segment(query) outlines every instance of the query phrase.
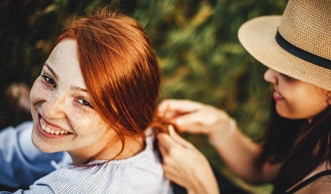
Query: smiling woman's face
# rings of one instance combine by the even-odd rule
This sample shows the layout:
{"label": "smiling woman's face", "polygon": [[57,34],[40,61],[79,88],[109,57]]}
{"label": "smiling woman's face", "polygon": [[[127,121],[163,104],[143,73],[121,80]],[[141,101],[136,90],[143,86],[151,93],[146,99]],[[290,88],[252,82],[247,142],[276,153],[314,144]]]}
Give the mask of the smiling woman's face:
{"label": "smiling woman's face", "polygon": [[328,107],[330,102],[331,102],[329,94],[330,92],[316,86],[287,76],[276,71],[272,69],[268,69],[264,75],[264,79],[272,84],[274,88],[273,97],[276,103],[276,110],[279,115],[286,118],[293,119],[308,119],[308,121],[312,121],[310,120]]}
{"label": "smiling woman's face", "polygon": [[88,159],[103,150],[109,142],[116,134],[102,118],[99,113],[95,110],[90,102],[90,97],[86,88],[85,83],[80,68],[77,55],[76,41],[65,39],[56,46],[50,55],[43,67],[41,74],[36,80],[31,90],[30,97],[32,105],[32,114],[34,126],[33,125],[32,139],[35,146],[39,149],[45,152],[50,152],[69,151],[69,155]]}

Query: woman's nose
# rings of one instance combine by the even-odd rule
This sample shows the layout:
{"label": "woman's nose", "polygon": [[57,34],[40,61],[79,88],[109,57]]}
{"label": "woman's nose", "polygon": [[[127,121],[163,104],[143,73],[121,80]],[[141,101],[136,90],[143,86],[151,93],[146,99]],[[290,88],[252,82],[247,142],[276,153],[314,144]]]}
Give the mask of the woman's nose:
{"label": "woman's nose", "polygon": [[277,84],[277,73],[276,71],[272,69],[268,69],[264,74],[264,77],[265,81],[269,82],[273,84]]}
{"label": "woman's nose", "polygon": [[42,114],[47,118],[62,118],[64,115],[65,117],[65,110],[64,112],[66,105],[66,99],[64,96],[58,95],[56,95],[54,96],[48,100],[45,101],[42,106]]}

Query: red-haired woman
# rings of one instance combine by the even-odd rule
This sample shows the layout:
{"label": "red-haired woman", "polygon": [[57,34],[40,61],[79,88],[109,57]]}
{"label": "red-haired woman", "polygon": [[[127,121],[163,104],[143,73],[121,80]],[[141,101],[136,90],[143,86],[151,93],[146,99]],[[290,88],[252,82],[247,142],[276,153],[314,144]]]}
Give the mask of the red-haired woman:
{"label": "red-haired woman", "polygon": [[[135,20],[123,15],[109,12],[104,9],[92,13],[86,17],[73,20],[67,24],[63,31],[56,41],[55,46],[43,67],[41,74],[36,80],[31,90],[30,96],[33,121],[32,134],[32,142],[39,150],[49,153],[56,153],[67,151],[72,160],[72,164],[61,168],[36,181],[28,189],[34,193],[172,193],[168,179],[164,177],[162,167],[157,153],[153,148],[153,131],[149,127],[153,121],[156,108],[156,101],[159,93],[160,75],[159,67],[149,39],[141,27]],[[19,141],[10,146],[10,137],[15,137],[16,133],[11,131],[12,136],[8,136],[6,143],[1,142],[1,153],[4,161],[6,151],[12,146],[13,153],[8,156],[15,155],[16,151],[22,149]],[[16,193],[25,193],[22,189]]]}

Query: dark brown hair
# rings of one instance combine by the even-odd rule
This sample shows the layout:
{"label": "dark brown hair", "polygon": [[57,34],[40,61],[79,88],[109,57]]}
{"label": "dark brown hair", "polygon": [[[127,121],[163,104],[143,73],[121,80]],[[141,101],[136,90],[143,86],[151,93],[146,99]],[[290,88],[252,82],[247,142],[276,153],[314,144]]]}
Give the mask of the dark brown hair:
{"label": "dark brown hair", "polygon": [[325,162],[331,162],[331,107],[329,107],[313,118],[311,123],[308,123],[307,120],[293,120],[280,117],[275,110],[275,103],[273,99],[272,103],[270,119],[268,125],[262,152],[260,156],[260,164],[266,162],[276,163],[280,162],[284,163],[280,169],[276,178],[273,182],[275,187],[274,193],[283,193],[292,186],[301,180],[317,167]]}

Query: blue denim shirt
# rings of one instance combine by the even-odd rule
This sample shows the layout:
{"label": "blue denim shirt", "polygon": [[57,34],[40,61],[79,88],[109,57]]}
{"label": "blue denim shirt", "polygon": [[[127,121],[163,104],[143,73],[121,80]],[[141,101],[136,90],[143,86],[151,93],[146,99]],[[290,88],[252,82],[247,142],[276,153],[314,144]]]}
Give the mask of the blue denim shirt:
{"label": "blue denim shirt", "polygon": [[29,122],[25,122],[16,127],[8,127],[4,129],[0,132],[0,185],[12,188],[27,188],[37,180],[42,177],[59,168],[66,166],[71,163],[71,159],[68,153],[64,152],[52,153],[46,153],[42,152],[35,147],[32,142],[31,137],[31,133],[33,124],[30,120]]}

